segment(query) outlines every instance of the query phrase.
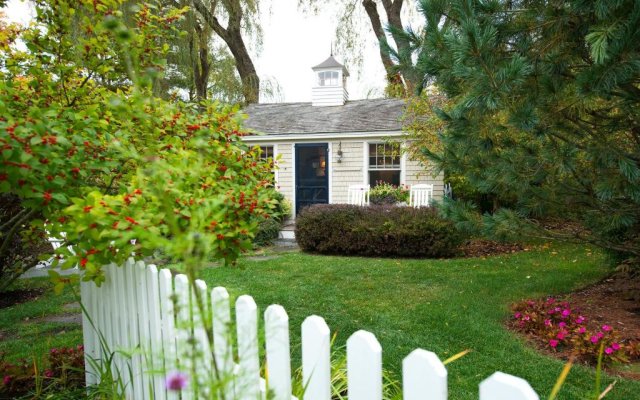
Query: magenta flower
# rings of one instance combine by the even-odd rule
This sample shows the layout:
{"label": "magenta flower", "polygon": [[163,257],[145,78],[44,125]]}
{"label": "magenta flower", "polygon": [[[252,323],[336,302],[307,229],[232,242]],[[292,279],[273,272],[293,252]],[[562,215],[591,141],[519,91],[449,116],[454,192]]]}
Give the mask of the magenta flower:
{"label": "magenta flower", "polygon": [[566,322],[563,321],[559,323],[558,326],[558,327],[562,328],[566,327]]}
{"label": "magenta flower", "polygon": [[563,311],[562,309],[562,316],[563,318],[567,318],[571,313],[572,312],[568,309],[564,309]]}
{"label": "magenta flower", "polygon": [[525,315],[522,319],[524,321],[528,321],[530,320],[530,316],[529,315]]}
{"label": "magenta flower", "polygon": [[611,326],[607,325],[603,325],[602,328],[603,331],[610,331],[612,330]]}
{"label": "magenta flower", "polygon": [[556,337],[558,338],[556,339],[562,340],[564,339],[567,333],[567,332],[563,330],[559,332]]}
{"label": "magenta flower", "polygon": [[51,370],[47,370],[44,372],[44,376],[47,378],[49,378],[53,377],[54,374],[53,373]]}
{"label": "magenta flower", "polygon": [[593,335],[592,337],[591,335],[590,341],[595,344],[598,343],[599,339],[600,339],[597,335]]}
{"label": "magenta flower", "polygon": [[586,332],[586,328],[584,327],[580,327],[578,331],[580,334],[584,334]]}
{"label": "magenta flower", "polygon": [[601,332],[599,332],[596,334],[599,339],[603,338],[604,334]]}
{"label": "magenta flower", "polygon": [[617,343],[615,342],[611,344],[611,348],[616,351],[620,349],[620,345]]}
{"label": "magenta flower", "polygon": [[558,340],[552,339],[549,341],[549,345],[554,348],[556,348],[558,346],[559,342]]}
{"label": "magenta flower", "polygon": [[550,296],[547,300],[547,304],[553,304],[555,301],[555,299],[551,297]]}
{"label": "magenta flower", "polygon": [[604,351],[607,355],[609,355],[613,353],[614,351],[611,347],[607,347]]}
{"label": "magenta flower", "polygon": [[9,385],[12,379],[12,377],[8,375],[6,376],[4,376],[3,381],[3,385],[7,386],[8,385]]}
{"label": "magenta flower", "polygon": [[522,314],[520,312],[516,312],[514,316],[517,320],[518,319],[520,318]]}
{"label": "magenta flower", "polygon": [[165,384],[166,390],[179,391],[186,387],[188,383],[188,378],[187,374],[178,371],[174,371],[167,374]]}
{"label": "magenta flower", "polygon": [[548,327],[552,326],[551,320],[549,319],[545,319],[544,324],[544,325]]}

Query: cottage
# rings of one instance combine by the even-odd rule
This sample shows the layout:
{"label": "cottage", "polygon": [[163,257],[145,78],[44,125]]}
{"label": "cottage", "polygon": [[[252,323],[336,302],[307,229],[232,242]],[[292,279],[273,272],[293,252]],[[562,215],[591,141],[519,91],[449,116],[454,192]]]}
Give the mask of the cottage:
{"label": "cottage", "polygon": [[244,125],[259,134],[244,137],[248,143],[261,146],[264,157],[279,158],[275,178],[278,189],[292,202],[294,215],[306,206],[318,203],[346,203],[349,185],[374,185],[381,181],[397,185],[434,184],[434,198],[441,198],[443,194],[443,174],[433,177],[419,162],[409,159],[399,148],[404,144],[401,120],[405,102],[398,99],[372,99],[349,101],[346,84],[349,73],[332,55],[327,60],[313,68],[315,80],[312,90],[312,103],[292,103],[258,104],[248,106],[245,110],[248,117]]}

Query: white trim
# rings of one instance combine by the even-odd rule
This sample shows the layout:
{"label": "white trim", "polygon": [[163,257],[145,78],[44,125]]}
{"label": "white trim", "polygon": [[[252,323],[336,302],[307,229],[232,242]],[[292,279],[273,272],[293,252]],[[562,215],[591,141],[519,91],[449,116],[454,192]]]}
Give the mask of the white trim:
{"label": "white trim", "polygon": [[292,133],[276,134],[254,135],[244,136],[243,139],[246,142],[263,142],[286,141],[316,141],[324,139],[325,140],[344,140],[350,138],[379,138],[403,136],[405,132],[399,131],[381,131],[377,132],[350,132],[328,133]]}
{"label": "white trim", "polygon": [[406,172],[407,154],[404,150],[404,142],[403,144],[402,142],[400,152],[401,150],[400,171],[400,184],[403,185],[406,183]]}
{"label": "white trim", "polygon": [[297,155],[296,152],[296,148],[295,143],[291,143],[291,150],[292,158],[291,162],[292,168],[292,208],[293,218],[297,217],[296,202],[297,187],[296,160]]}
{"label": "white trim", "polygon": [[363,184],[365,185],[369,184],[369,142],[365,141],[364,143],[363,141]]}
{"label": "white trim", "polygon": [[276,187],[280,186],[279,185],[279,165],[277,164],[278,148],[278,144],[273,144],[273,159],[275,168],[274,169],[274,179]]}
{"label": "white trim", "polygon": [[333,181],[332,172],[332,142],[328,142],[327,145],[327,158],[326,162],[327,162],[328,184],[328,202],[329,204],[333,204],[333,194],[332,185]]}

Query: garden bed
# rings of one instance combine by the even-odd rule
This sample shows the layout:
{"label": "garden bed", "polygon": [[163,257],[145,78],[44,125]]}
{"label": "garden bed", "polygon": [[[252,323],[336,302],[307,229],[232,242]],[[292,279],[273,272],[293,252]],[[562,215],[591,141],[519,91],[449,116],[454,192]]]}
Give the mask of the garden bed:
{"label": "garden bed", "polygon": [[[572,314],[567,319],[578,317],[585,320],[581,324],[586,332],[582,335],[570,333],[566,335],[570,339],[558,345],[556,330],[550,327],[556,322],[549,322],[549,329],[544,330],[539,328],[523,328],[522,318],[527,314],[523,309],[534,310],[533,302],[549,304],[550,300],[525,301],[514,305],[515,314],[508,324],[509,328],[525,336],[528,340],[545,353],[561,359],[567,360],[581,351],[585,352],[584,345],[578,344],[578,351],[574,343],[597,341],[593,336],[602,331],[605,335],[605,340],[610,334],[616,339],[611,341],[622,347],[620,353],[625,360],[607,360],[607,355],[603,354],[607,370],[636,380],[640,379],[640,311],[638,299],[640,295],[640,276],[631,277],[628,273],[619,272],[596,283],[562,297],[546,308],[552,310],[555,305],[567,305]],[[577,360],[594,366],[597,361],[598,342],[593,344],[593,354],[577,354]],[[605,353],[610,348],[608,343],[603,349]],[[537,317],[534,312],[529,314],[532,319]],[[525,324],[536,324],[528,320]],[[554,318],[545,315],[541,318]],[[552,340],[554,346],[549,344]],[[613,355],[618,353],[611,351]]]}

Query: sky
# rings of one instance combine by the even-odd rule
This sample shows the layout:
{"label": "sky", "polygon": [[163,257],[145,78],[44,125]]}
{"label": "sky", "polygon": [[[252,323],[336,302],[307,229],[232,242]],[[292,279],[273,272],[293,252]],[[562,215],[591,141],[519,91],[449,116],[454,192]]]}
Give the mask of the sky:
{"label": "sky", "polygon": [[[261,18],[263,30],[263,42],[261,51],[253,54],[254,63],[262,81],[275,81],[280,89],[280,95],[265,101],[272,102],[307,102],[311,100],[311,89],[313,78],[311,67],[320,63],[329,57],[332,43],[335,39],[337,19],[335,8],[327,7],[327,11],[316,15],[304,13],[298,9],[298,0],[275,0],[262,2]],[[354,100],[368,97],[381,97],[385,83],[383,66],[380,60],[376,41],[370,32],[368,41],[357,50],[363,52],[364,63],[360,71],[345,65],[350,72],[347,84],[350,99]],[[10,20],[27,24],[34,14],[27,3],[21,0],[9,0],[5,12]],[[343,62],[344,58],[339,54],[335,54],[337,60]]]}

